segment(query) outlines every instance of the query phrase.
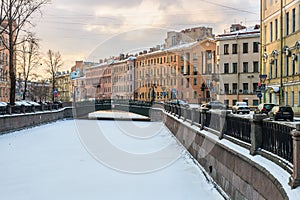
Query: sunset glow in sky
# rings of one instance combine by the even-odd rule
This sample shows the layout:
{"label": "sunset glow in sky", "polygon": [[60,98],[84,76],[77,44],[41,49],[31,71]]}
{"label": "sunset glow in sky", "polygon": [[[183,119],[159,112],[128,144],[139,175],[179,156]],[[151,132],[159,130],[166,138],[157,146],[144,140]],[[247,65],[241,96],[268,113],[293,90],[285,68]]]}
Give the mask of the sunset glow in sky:
{"label": "sunset glow in sky", "polygon": [[116,56],[121,53],[134,51],[134,49],[145,49],[163,43],[167,32],[173,30],[179,31],[183,29],[201,26],[205,26],[212,27],[215,35],[222,33],[229,28],[232,23],[241,23],[247,26],[252,26],[259,23],[259,1],[255,0],[218,0],[213,2],[206,0],[131,0],[125,1],[121,0],[52,0],[51,4],[47,5],[42,9],[43,15],[33,18],[36,25],[34,30],[40,39],[43,53],[50,49],[61,52],[67,69],[77,60],[97,61],[101,58],[105,58],[111,56]]}

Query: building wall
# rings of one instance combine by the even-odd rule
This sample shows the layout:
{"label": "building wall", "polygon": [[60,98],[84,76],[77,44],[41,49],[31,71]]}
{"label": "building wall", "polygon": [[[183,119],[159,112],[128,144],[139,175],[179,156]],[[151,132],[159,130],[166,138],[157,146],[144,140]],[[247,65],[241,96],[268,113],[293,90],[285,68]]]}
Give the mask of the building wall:
{"label": "building wall", "polygon": [[[257,29],[253,28],[245,29],[234,32],[219,35],[216,37],[217,43],[217,63],[220,75],[220,82],[219,89],[218,100],[227,104],[230,106],[234,105],[238,101],[243,101],[248,102],[248,106],[257,106],[259,102],[256,92],[259,81],[260,53],[259,43],[260,39],[260,31],[257,26]],[[248,51],[244,53],[244,48]]]}
{"label": "building wall", "polygon": [[122,99],[133,100],[134,98],[134,71],[135,57],[130,57],[128,58],[123,60],[115,61],[112,63],[112,98],[115,99]]}
{"label": "building wall", "polygon": [[66,73],[64,72],[59,75],[57,75],[55,79],[56,79],[56,86],[58,93],[55,99],[58,100],[65,102],[69,102],[71,98],[71,93],[70,88],[71,82],[70,77],[70,73]]}
{"label": "building wall", "polygon": [[[5,43],[8,47],[8,35],[4,33],[2,33],[0,39],[0,101],[7,102],[9,102],[10,90],[9,68],[9,52],[7,49],[6,50],[4,45]],[[1,29],[1,25],[0,27]]]}
{"label": "building wall", "polygon": [[110,99],[111,97],[112,90],[111,89],[111,66],[110,62],[106,62],[98,65],[86,68],[85,73],[86,71],[86,82],[87,98],[90,99]]}
{"label": "building wall", "polygon": [[[300,39],[300,5],[298,0],[292,0],[282,1],[282,6],[280,1],[265,1],[261,0],[262,9],[261,18],[262,22],[262,73],[268,75],[266,83],[269,88],[266,92],[265,102],[273,102],[278,104],[289,105],[293,106],[294,111],[299,112],[300,98],[299,92],[300,84],[299,80],[300,66],[299,61],[300,53],[300,47],[299,43]],[[280,103],[280,92],[275,93],[270,90],[273,87],[279,87],[282,92],[282,100]],[[281,5],[282,7],[282,23],[281,20]],[[281,23],[283,31],[281,33]],[[289,52],[285,52],[287,48]]]}

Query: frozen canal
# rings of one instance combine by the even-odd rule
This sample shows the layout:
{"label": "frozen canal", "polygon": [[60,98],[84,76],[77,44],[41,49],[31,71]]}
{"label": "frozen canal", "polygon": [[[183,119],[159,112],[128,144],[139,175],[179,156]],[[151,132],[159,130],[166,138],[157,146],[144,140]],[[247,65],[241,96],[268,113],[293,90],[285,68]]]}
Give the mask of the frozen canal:
{"label": "frozen canal", "polygon": [[81,200],[101,199],[106,200],[116,199],[129,200],[158,200],[223,199],[214,186],[206,178],[200,169],[162,123],[127,121],[66,120],[0,136],[0,199],[7,200]]}

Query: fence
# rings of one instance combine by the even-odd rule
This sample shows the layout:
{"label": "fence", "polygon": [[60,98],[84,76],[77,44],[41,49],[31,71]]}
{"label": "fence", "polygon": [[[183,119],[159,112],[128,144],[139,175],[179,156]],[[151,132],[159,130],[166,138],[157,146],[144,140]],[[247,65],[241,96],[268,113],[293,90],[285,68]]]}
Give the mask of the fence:
{"label": "fence", "polygon": [[[238,117],[225,111],[212,112],[205,109],[191,109],[177,105],[172,105],[167,103],[164,107],[166,112],[168,112],[183,120],[189,120],[193,124],[198,124],[201,129],[212,129],[219,134],[220,139],[227,135],[236,139],[245,142],[241,143],[235,141],[236,143],[244,146],[244,143],[248,144],[248,146],[252,155],[259,154],[266,156],[262,151],[263,150],[273,154],[268,154],[267,157],[272,160],[292,174],[289,184],[294,188],[300,185],[300,124],[296,125],[296,129],[288,125],[276,123],[266,120],[266,115],[254,115],[253,119]],[[291,167],[290,169],[287,165]]]}

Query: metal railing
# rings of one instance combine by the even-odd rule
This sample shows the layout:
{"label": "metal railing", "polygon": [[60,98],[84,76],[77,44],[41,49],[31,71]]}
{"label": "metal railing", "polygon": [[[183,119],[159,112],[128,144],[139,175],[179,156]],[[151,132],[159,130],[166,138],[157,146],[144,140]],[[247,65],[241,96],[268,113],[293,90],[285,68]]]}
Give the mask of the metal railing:
{"label": "metal railing", "polygon": [[268,121],[264,121],[263,123],[262,142],[262,146],[261,148],[265,150],[273,153],[291,162],[293,162],[293,147],[291,131],[296,128],[285,125]]}

